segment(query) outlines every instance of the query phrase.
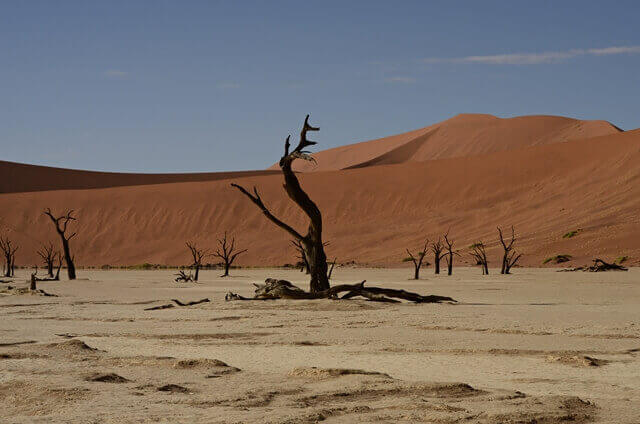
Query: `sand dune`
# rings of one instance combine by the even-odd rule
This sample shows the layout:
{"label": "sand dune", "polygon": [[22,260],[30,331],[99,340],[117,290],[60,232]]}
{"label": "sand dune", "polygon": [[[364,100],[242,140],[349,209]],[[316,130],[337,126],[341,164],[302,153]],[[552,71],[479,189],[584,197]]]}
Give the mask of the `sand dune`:
{"label": "sand dune", "polygon": [[145,174],[100,172],[49,167],[0,161],[0,193],[10,193],[55,190],[82,189],[87,189],[126,186],[186,182],[203,181],[212,181],[221,179],[234,178],[252,175],[269,175],[271,171],[250,171],[199,173],[171,174]]}
{"label": "sand dune", "polygon": [[[462,157],[303,174],[300,180],[323,211],[329,256],[338,260],[389,266],[400,265],[406,248],[418,247],[425,236],[436,237],[449,229],[459,248],[481,239],[490,246],[490,265],[497,265],[498,253],[495,226],[515,225],[519,235],[518,249],[525,253],[522,264],[539,265],[544,258],[559,254],[571,254],[575,259],[566,265],[582,265],[595,256],[612,259],[626,254],[636,264],[640,253],[640,129],[586,139],[540,145]],[[79,265],[128,265],[146,262],[178,265],[187,263],[185,239],[212,246],[216,236],[227,230],[237,235],[238,243],[250,250],[238,260],[242,265],[278,265],[294,262],[294,252],[285,233],[264,218],[254,205],[228,185],[232,181],[259,188],[264,200],[274,213],[302,230],[306,226],[303,215],[285,196],[280,175],[253,175],[222,180],[91,189],[4,194],[0,197],[1,223],[22,246],[17,259],[18,264],[35,264],[38,260],[34,252],[39,243],[56,239],[51,224],[41,212],[46,206],[56,210],[71,208],[77,210],[79,235],[72,241]],[[580,229],[576,237],[565,239],[562,234]]]}
{"label": "sand dune", "polygon": [[[460,114],[448,120],[417,130],[389,137],[344,146],[319,152],[314,155],[317,165],[298,161],[295,169],[301,171],[321,171],[363,167],[375,165],[404,163],[491,153],[531,146],[554,143],[618,133],[620,129],[605,121],[587,121],[555,116],[527,116],[504,119],[485,114]],[[269,169],[278,169],[276,164]]]}

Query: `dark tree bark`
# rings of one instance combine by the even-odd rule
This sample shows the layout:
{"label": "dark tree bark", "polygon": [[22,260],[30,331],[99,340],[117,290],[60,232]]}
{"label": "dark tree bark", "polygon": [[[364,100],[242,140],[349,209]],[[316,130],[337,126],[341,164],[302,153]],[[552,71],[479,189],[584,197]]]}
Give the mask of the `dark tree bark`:
{"label": "dark tree bark", "polygon": [[288,281],[267,278],[264,284],[253,284],[256,288],[254,298],[247,298],[230,292],[225,296],[225,300],[229,301],[236,300],[258,300],[281,299],[320,299],[329,298],[338,299],[339,293],[348,292],[339,299],[350,299],[357,296],[363,297],[369,300],[383,302],[395,302],[394,298],[406,300],[418,303],[428,303],[455,302],[457,301],[447,296],[429,295],[425,296],[415,293],[401,290],[373,287],[364,287],[366,280],[358,284],[347,284],[337,285],[326,290],[317,292],[306,292]]}
{"label": "dark tree bark", "polygon": [[16,252],[19,248],[19,246],[15,246],[8,236],[0,237],[0,249],[4,255],[5,261],[5,268],[4,277],[13,277],[15,273],[15,256]]}
{"label": "dark tree bark", "polygon": [[37,266],[36,266],[34,271],[31,275],[30,279],[30,283],[29,290],[33,291],[37,290]]}
{"label": "dark tree bark", "polygon": [[444,235],[444,239],[446,246],[446,252],[445,259],[447,263],[447,273],[450,277],[452,275],[453,265],[453,256],[455,255],[460,256],[459,253],[453,251],[453,240],[448,239],[449,234],[448,232]]}
{"label": "dark tree bark", "polygon": [[510,241],[506,242],[503,236],[503,233],[500,227],[497,228],[499,235],[500,242],[503,247],[504,252],[502,260],[501,270],[501,274],[510,274],[511,268],[515,265],[522,255],[523,254],[516,254],[516,252],[513,248],[514,243],[516,239],[513,225],[511,228],[512,232]]}
{"label": "dark tree bark", "polygon": [[419,274],[421,266],[422,268],[424,258],[425,258],[428,248],[428,240],[426,240],[422,250],[413,255],[407,248],[406,251],[410,257],[404,259],[405,263],[410,261],[414,263],[414,279],[417,280],[419,279]]}
{"label": "dark tree bark", "polygon": [[60,277],[60,271],[62,267],[63,262],[63,258],[61,253],[58,250],[57,255],[58,265],[54,279],[55,281],[59,281]]}
{"label": "dark tree bark", "polygon": [[305,253],[304,248],[301,242],[301,241],[296,239],[291,241],[298,253],[298,263],[302,265],[300,271],[303,272],[303,270],[306,274],[310,274],[310,267],[307,259]]}
{"label": "dark tree bark", "polygon": [[210,253],[205,249],[199,249],[195,244],[190,242],[186,242],[186,246],[187,246],[192,256],[192,260],[193,262],[191,266],[195,269],[195,274],[193,277],[193,281],[198,281],[199,275],[199,271],[202,266],[202,260]]}
{"label": "dark tree bark", "polygon": [[178,282],[182,282],[180,281],[186,282],[190,282],[194,281],[194,279],[190,272],[188,275],[182,270],[180,270],[176,275],[175,281]]}
{"label": "dark tree bark", "polygon": [[53,243],[49,243],[48,245],[43,245],[41,249],[36,253],[43,259],[49,278],[54,278],[54,274],[53,272],[55,259],[59,253],[54,249]]}
{"label": "dark tree bark", "polygon": [[219,247],[213,255],[223,260],[224,266],[224,273],[221,277],[229,276],[229,271],[233,263],[237,257],[241,254],[247,251],[247,249],[240,250],[236,250],[235,242],[235,238],[231,238],[231,241],[228,240],[227,232],[225,232],[223,238],[218,239],[218,243]]}
{"label": "dark tree bark", "polygon": [[489,274],[487,257],[484,244],[480,241],[473,244],[469,247],[472,249],[471,256],[476,260],[476,264],[481,266],[483,276]]}
{"label": "dark tree bark", "polygon": [[317,206],[302,188],[292,168],[292,163],[297,159],[315,161],[305,149],[318,143],[307,139],[307,132],[312,131],[319,131],[319,127],[313,127],[308,123],[309,115],[307,115],[304,122],[297,147],[290,151],[290,137],[286,138],[284,154],[280,160],[279,164],[284,176],[284,188],[288,195],[302,210],[308,216],[310,221],[306,235],[303,235],[290,226],[274,216],[264,204],[256,188],[253,189],[253,194],[237,184],[231,185],[238,189],[260,208],[267,218],[301,242],[310,267],[310,292],[320,292],[329,288],[328,269],[327,260],[322,239],[322,232],[323,226],[321,212]]}
{"label": "dark tree bark", "polygon": [[431,244],[431,249],[434,255],[434,266],[435,270],[434,273],[436,274],[440,274],[440,262],[442,257],[441,255],[445,246],[443,244],[440,238],[438,241]]}
{"label": "dark tree bark", "polygon": [[69,280],[76,280],[76,271],[74,262],[70,250],[69,241],[78,234],[75,232],[68,236],[67,235],[68,224],[76,219],[73,215],[74,210],[69,210],[65,215],[55,218],[50,209],[46,209],[44,212],[51,220],[55,226],[57,232],[61,239],[64,257],[67,267],[67,271]]}
{"label": "dark tree bark", "polygon": [[616,271],[628,271],[628,268],[618,264],[612,263],[608,263],[598,258],[593,260],[593,265],[585,269],[590,272],[600,272],[613,270]]}

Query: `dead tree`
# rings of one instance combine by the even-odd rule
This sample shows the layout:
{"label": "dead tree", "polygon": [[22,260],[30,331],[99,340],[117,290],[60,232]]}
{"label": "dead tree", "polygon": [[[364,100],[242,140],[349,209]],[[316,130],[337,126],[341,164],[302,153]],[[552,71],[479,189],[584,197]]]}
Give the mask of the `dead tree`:
{"label": "dead tree", "polygon": [[442,257],[441,255],[445,246],[443,244],[440,238],[438,241],[431,244],[431,251],[433,252],[434,256],[434,266],[435,270],[434,273],[436,274],[440,274],[440,262]]}
{"label": "dead tree", "polygon": [[191,253],[193,262],[191,266],[195,269],[195,274],[193,277],[193,281],[198,281],[199,275],[199,271],[202,266],[202,260],[209,254],[207,249],[200,249],[194,244],[190,242],[186,242],[186,245]]}
{"label": "dead tree", "polygon": [[419,274],[421,266],[422,268],[424,258],[425,258],[428,248],[428,239],[424,244],[423,249],[415,254],[411,253],[407,248],[406,251],[409,256],[402,261],[406,262],[410,262],[409,261],[413,262],[414,266],[414,279],[417,280],[419,279]]}
{"label": "dead tree", "polygon": [[191,273],[191,271],[188,275],[182,270],[180,270],[176,275],[175,281],[178,282],[182,282],[180,281],[186,282],[190,282],[194,281],[194,279]]}
{"label": "dead tree", "polygon": [[37,280],[38,280],[37,276],[37,272],[38,270],[36,265],[34,272],[31,274],[30,279],[30,283],[29,290],[33,291],[37,290]]}
{"label": "dead tree", "polygon": [[[295,264],[300,266],[300,272],[306,272],[306,274],[310,274],[310,270],[309,263],[304,252],[304,248],[299,240],[291,240],[292,243],[296,249],[298,253],[298,262],[299,263]],[[331,278],[332,272],[336,264],[337,258],[334,258],[333,262],[330,264],[327,275],[327,279],[330,280]],[[330,243],[325,241],[324,246],[326,247]]]}
{"label": "dead tree", "polygon": [[42,248],[36,252],[43,259],[49,278],[54,278],[53,268],[54,270],[54,263],[56,258],[59,253],[54,249],[53,243],[50,242],[49,244],[43,244]]}
{"label": "dead tree", "polygon": [[512,225],[511,230],[512,230],[511,239],[509,242],[505,241],[501,228],[497,227],[499,235],[500,242],[503,247],[504,252],[502,260],[501,270],[501,274],[510,274],[510,269],[515,265],[522,255],[523,254],[516,254],[516,252],[513,248],[514,243],[516,239],[514,227]]}
{"label": "dead tree", "polygon": [[587,271],[592,272],[615,271],[628,271],[628,268],[618,264],[612,263],[608,263],[598,258],[593,260],[593,265],[585,269]]}
{"label": "dead tree", "polygon": [[305,119],[298,144],[294,149],[290,151],[290,136],[286,138],[284,153],[279,162],[284,178],[284,188],[288,195],[308,217],[310,221],[306,235],[300,233],[292,227],[274,216],[264,204],[258,192],[257,188],[253,187],[253,194],[238,184],[230,184],[239,190],[253,202],[264,214],[268,219],[291,235],[294,239],[299,240],[304,248],[305,255],[308,261],[310,270],[310,292],[319,292],[329,289],[328,270],[327,260],[322,239],[322,217],[319,208],[302,188],[295,173],[292,169],[292,163],[297,159],[315,162],[312,156],[305,149],[318,143],[307,139],[307,132],[312,131],[319,131],[319,127],[313,127],[308,123],[309,114]]}
{"label": "dead tree", "polygon": [[448,239],[448,232],[444,235],[444,239],[446,246],[446,250],[445,259],[447,263],[447,273],[449,276],[452,275],[453,263],[453,256],[455,255],[460,256],[460,254],[454,251],[453,250],[453,240]]}
{"label": "dead tree", "polygon": [[480,241],[475,243],[470,246],[470,249],[472,249],[471,256],[476,260],[476,264],[481,266],[483,276],[489,274],[487,257],[484,244]]}
{"label": "dead tree", "polygon": [[54,281],[59,281],[60,277],[60,271],[62,267],[63,262],[63,258],[61,253],[58,251],[56,252],[57,256],[57,259],[58,263],[55,276],[53,278]]}
{"label": "dead tree", "polygon": [[0,237],[0,251],[1,249],[5,259],[5,267],[6,265],[4,276],[7,277],[13,277],[15,273],[15,256],[16,252],[19,248],[19,246],[15,246],[8,236]]}
{"label": "dead tree", "polygon": [[247,249],[240,250],[236,250],[235,242],[235,238],[231,238],[231,241],[228,240],[227,232],[225,232],[223,238],[218,239],[218,243],[219,247],[213,255],[223,260],[224,264],[224,273],[221,277],[229,276],[229,271],[233,263],[238,256],[243,253],[247,251]]}
{"label": "dead tree", "polygon": [[49,208],[44,211],[44,212],[51,220],[55,226],[57,232],[61,239],[65,261],[67,266],[67,271],[69,280],[76,280],[76,271],[73,259],[70,252],[69,241],[78,234],[75,232],[70,235],[66,235],[69,223],[77,219],[73,216],[73,210],[66,211],[66,214],[59,217],[54,217],[54,216]]}
{"label": "dead tree", "polygon": [[[372,301],[396,303],[396,299],[401,299],[417,303],[431,303],[450,302],[454,303],[457,301],[447,296],[430,295],[424,296],[419,294],[401,290],[364,286],[366,281],[356,284],[347,284],[337,285],[326,290],[315,292],[306,292],[288,281],[269,278],[267,278],[264,284],[253,284],[256,288],[254,298],[249,298],[230,292],[225,296],[225,300],[229,301],[238,300],[259,300],[282,299],[326,299],[328,298],[345,300],[360,296]],[[339,293],[347,292],[342,297],[338,297]]]}

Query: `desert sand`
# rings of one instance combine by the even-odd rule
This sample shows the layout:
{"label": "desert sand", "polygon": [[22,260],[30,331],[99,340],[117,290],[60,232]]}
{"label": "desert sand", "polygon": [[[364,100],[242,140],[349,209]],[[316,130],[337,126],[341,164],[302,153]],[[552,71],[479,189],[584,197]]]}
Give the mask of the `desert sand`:
{"label": "desert sand", "polygon": [[[461,115],[431,127],[428,138],[397,136],[392,143],[386,139],[344,147],[350,152],[341,163],[335,149],[315,154],[319,170],[334,166],[351,168],[300,173],[301,184],[323,211],[324,239],[330,242],[326,254],[340,263],[381,266],[400,266],[406,250],[419,248],[426,238],[436,239],[448,230],[460,250],[480,240],[487,245],[491,263],[501,255],[495,226],[515,226],[518,239],[515,247],[524,254],[520,263],[526,266],[542,266],[544,259],[566,253],[574,258],[565,266],[582,266],[597,257],[610,261],[628,255],[627,265],[640,265],[640,129],[623,132],[604,121],[580,121],[567,118],[536,116],[504,119],[483,115]],[[213,247],[216,237],[228,230],[248,252],[237,259],[240,266],[278,266],[295,261],[295,253],[286,234],[267,220],[257,208],[230,186],[231,182],[258,187],[265,202],[275,215],[302,230],[307,225],[303,213],[288,199],[282,189],[282,176],[277,173],[254,172],[164,176],[90,173],[0,164],[0,181],[9,181],[24,192],[6,192],[0,195],[0,227],[21,246],[16,264],[30,267],[40,260],[35,253],[42,243],[56,240],[51,223],[41,212],[48,207],[58,213],[70,208],[76,210],[78,235],[72,243],[79,266],[117,266],[147,263],[185,265],[189,258],[183,242],[191,240],[203,246]],[[278,157],[282,148],[281,141],[274,141],[274,157]],[[575,237],[563,238],[570,231],[578,231]],[[467,254],[462,259],[471,265]]]}
{"label": "desert sand", "polygon": [[[435,276],[426,268],[422,281],[410,281],[411,269],[364,269],[340,267],[335,270],[333,284],[367,279],[370,284],[452,296],[459,304],[384,304],[359,300],[341,300],[224,302],[224,294],[230,290],[249,297],[252,283],[268,277],[286,278],[306,288],[309,280],[296,270],[268,269],[234,270],[231,278],[219,279],[219,271],[202,271],[200,284],[174,284],[171,271],[80,271],[79,281],[39,282],[39,287],[59,297],[0,295],[0,423],[56,423],[60,422],[107,423],[295,423],[330,422],[607,423],[640,423],[640,271],[597,273],[562,273],[547,269],[517,269],[514,275],[481,276],[476,268],[457,268],[453,276]],[[183,308],[144,311],[149,307],[170,303],[172,298],[188,301],[210,298],[211,302]],[[23,286],[28,273],[20,270],[13,285]]]}

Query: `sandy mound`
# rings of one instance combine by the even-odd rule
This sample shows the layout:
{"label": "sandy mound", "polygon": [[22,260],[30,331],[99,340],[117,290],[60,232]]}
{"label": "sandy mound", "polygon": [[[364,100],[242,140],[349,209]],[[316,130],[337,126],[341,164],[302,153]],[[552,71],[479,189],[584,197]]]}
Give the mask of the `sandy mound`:
{"label": "sandy mound", "polygon": [[101,351],[88,345],[81,340],[77,339],[72,339],[60,343],[56,343],[48,345],[48,347],[56,350],[73,354],[91,354],[101,352]]}
{"label": "sandy mound", "polygon": [[189,369],[206,370],[208,373],[205,378],[216,378],[223,375],[236,373],[241,371],[239,368],[233,367],[217,359],[188,359],[186,360],[178,360],[173,366],[180,369]]}
{"label": "sandy mound", "polygon": [[550,355],[545,359],[549,362],[561,363],[561,364],[579,367],[598,367],[606,364],[607,361],[587,356],[575,355],[564,355],[558,356]]}
{"label": "sandy mound", "polygon": [[157,390],[162,392],[190,394],[194,392],[193,391],[183,386],[182,386],[175,384],[169,384],[158,387]]}
{"label": "sandy mound", "polygon": [[290,371],[288,375],[295,377],[299,377],[319,379],[332,378],[348,375],[371,375],[382,376],[387,378],[391,378],[388,374],[372,371],[368,371],[356,369],[325,368],[307,367],[298,367]]}
{"label": "sandy mound", "polygon": [[89,398],[91,395],[90,391],[82,388],[74,388],[52,387],[36,383],[17,381],[12,381],[4,383],[0,383],[0,402],[3,406],[3,414],[10,416],[28,415],[29,416],[46,415],[64,410],[71,407],[79,401]]}
{"label": "sandy mound", "polygon": [[115,383],[126,383],[132,381],[114,373],[109,373],[103,374],[99,373],[95,373],[87,377],[86,381],[96,382]]}

